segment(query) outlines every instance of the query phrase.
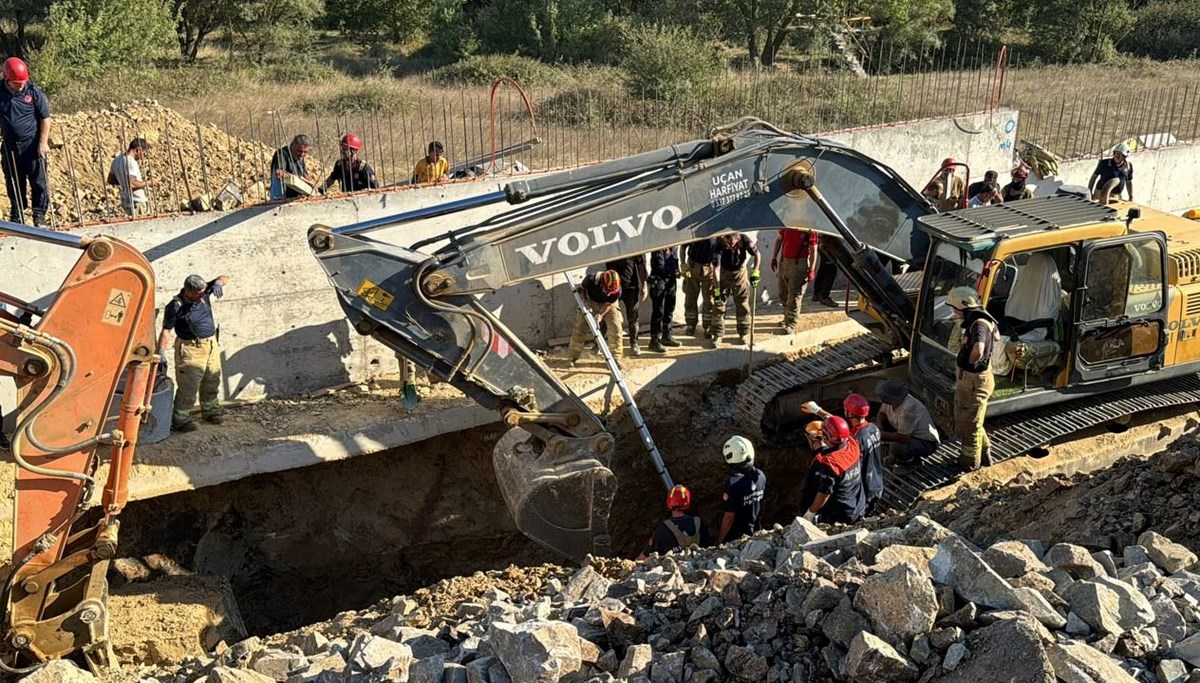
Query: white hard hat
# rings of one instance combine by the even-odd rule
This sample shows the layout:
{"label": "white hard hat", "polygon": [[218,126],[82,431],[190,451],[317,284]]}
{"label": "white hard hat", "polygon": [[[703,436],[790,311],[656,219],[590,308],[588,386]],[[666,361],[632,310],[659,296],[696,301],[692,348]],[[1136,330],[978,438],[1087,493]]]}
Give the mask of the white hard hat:
{"label": "white hard hat", "polygon": [[1125,143],[1121,143],[1116,145],[1113,151],[1116,154],[1120,154],[1124,156],[1129,156],[1129,147]]}
{"label": "white hard hat", "polygon": [[727,463],[732,465],[747,464],[752,464],[755,456],[753,444],[746,438],[742,436],[732,436],[724,445],[723,450],[723,454]]}
{"label": "white hard hat", "polygon": [[952,289],[947,298],[947,305],[958,310],[964,310],[970,308],[980,308],[982,305],[978,294],[973,288],[965,286],[960,286]]}

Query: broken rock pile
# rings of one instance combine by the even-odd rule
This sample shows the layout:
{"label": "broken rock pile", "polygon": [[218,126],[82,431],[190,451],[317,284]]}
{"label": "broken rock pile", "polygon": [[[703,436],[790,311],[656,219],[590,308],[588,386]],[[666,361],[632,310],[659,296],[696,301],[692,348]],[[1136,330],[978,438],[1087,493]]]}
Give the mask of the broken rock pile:
{"label": "broken rock pile", "polygon": [[1156,533],[1146,532],[1118,555],[1063,543],[1046,548],[1036,541],[1009,540],[981,549],[927,517],[917,516],[901,527],[847,530],[831,535],[802,519],[734,545],[651,558],[622,572],[585,567],[564,579],[550,571],[538,589],[514,595],[494,587],[462,599],[433,616],[418,609],[417,601],[404,597],[290,634],[244,641],[177,669],[153,672],[159,680],[261,683],[390,680],[426,683],[625,680],[658,683],[705,683],[715,681],[987,681],[1038,682],[1135,681],[1176,683],[1200,681],[1200,576],[1196,554]]}

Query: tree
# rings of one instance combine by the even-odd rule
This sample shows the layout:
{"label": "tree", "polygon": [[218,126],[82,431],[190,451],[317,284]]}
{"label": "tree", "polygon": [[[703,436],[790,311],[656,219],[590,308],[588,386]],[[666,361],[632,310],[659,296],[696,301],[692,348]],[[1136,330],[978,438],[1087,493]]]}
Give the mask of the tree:
{"label": "tree", "polygon": [[45,51],[41,59],[53,62],[75,77],[93,77],[106,70],[118,67],[143,67],[170,49],[174,39],[175,18],[165,0],[123,0],[119,2],[104,0],[57,0],[50,8]]}
{"label": "tree", "polygon": [[893,58],[918,57],[926,52],[941,45],[941,31],[955,16],[954,0],[861,0],[856,3],[856,10],[870,15],[875,29],[874,39],[892,47]]}
{"label": "tree", "polygon": [[384,40],[401,43],[424,35],[431,22],[430,2],[423,0],[328,0],[326,7],[327,23],[349,33],[359,35],[374,41]]}
{"label": "tree", "polygon": [[194,62],[197,58],[200,49],[206,39],[213,31],[230,24],[235,16],[235,0],[174,0],[174,7],[177,18],[176,29],[177,39],[181,56],[187,61]]}
{"label": "tree", "polygon": [[0,3],[0,47],[7,44],[12,53],[22,56],[26,55],[32,47],[29,43],[27,30],[30,25],[42,21],[47,17],[50,4],[49,0],[8,0]]}
{"label": "tree", "polygon": [[1035,6],[1031,29],[1035,50],[1049,62],[1081,62],[1086,63],[1107,61],[1116,55],[1116,43],[1128,34],[1134,23],[1134,14],[1125,0],[1042,0]]}
{"label": "tree", "polygon": [[633,26],[624,42],[624,57],[620,63],[626,73],[626,85],[629,91],[636,96],[675,101],[681,98],[694,98],[704,94],[716,76],[725,66],[716,45],[703,39],[686,27],[663,25]]}
{"label": "tree", "polygon": [[479,49],[479,43],[464,10],[463,0],[434,0],[431,5],[429,33],[430,52],[441,61],[452,62],[474,54]]}
{"label": "tree", "polygon": [[613,37],[604,34],[611,16],[601,0],[492,0],[478,15],[476,23],[481,49],[486,52],[513,53],[536,58],[549,62],[574,62],[592,59],[600,45]]}
{"label": "tree", "polygon": [[1121,44],[1121,48],[1136,55],[1163,60],[1193,58],[1200,55],[1200,5],[1192,0],[1159,0],[1138,10],[1134,28]]}
{"label": "tree", "polygon": [[747,48],[749,64],[769,66],[773,64],[780,48],[785,44],[788,35],[795,23],[796,17],[807,4],[799,0],[706,0],[708,12],[718,17],[724,27],[728,37],[741,40]]}
{"label": "tree", "polygon": [[324,0],[239,0],[236,7],[236,13],[231,24],[242,50],[254,60],[262,64],[271,54],[302,47],[310,39],[313,23],[322,16],[324,9]]}

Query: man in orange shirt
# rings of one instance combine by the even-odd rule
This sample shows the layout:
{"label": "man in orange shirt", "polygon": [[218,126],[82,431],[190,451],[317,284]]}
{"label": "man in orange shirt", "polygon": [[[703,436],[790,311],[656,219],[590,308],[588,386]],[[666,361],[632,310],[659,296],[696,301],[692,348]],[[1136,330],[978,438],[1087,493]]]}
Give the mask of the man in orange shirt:
{"label": "man in orange shirt", "polygon": [[784,306],[783,334],[793,334],[807,285],[814,278],[819,239],[818,234],[814,232],[789,229],[779,230],[779,238],[775,242],[770,268],[777,274],[779,294]]}

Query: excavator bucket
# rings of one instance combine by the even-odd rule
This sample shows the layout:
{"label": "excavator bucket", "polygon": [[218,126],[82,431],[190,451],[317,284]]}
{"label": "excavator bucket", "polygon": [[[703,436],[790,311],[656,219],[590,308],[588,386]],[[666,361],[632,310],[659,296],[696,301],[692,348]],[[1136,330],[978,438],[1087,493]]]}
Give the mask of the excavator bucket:
{"label": "excavator bucket", "polygon": [[499,486],[510,513],[520,531],[548,548],[577,561],[583,561],[588,554],[610,554],[610,541],[607,528],[609,512],[618,486],[615,476],[607,466],[613,447],[612,435],[605,433],[585,438],[575,438],[546,432],[533,426],[538,435],[516,426],[502,436],[493,450],[493,463]]}

